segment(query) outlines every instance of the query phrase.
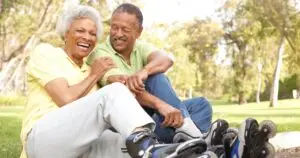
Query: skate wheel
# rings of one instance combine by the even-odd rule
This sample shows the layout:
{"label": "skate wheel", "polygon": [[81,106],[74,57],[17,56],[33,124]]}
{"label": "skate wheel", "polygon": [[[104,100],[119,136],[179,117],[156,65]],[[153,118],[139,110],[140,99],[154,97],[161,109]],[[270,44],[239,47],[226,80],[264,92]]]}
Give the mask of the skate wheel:
{"label": "skate wheel", "polygon": [[229,127],[226,132],[227,133],[232,133],[238,135],[238,129],[237,128]]}
{"label": "skate wheel", "polygon": [[262,150],[260,155],[262,155],[258,157],[262,158],[274,158],[275,156],[275,149],[273,145],[267,142]]}
{"label": "skate wheel", "polygon": [[225,135],[224,133],[222,141],[224,144],[225,141],[228,142],[226,141],[231,142],[238,134],[238,129],[230,127],[230,128],[227,129]]}
{"label": "skate wheel", "polygon": [[276,126],[274,122],[270,120],[265,120],[261,122],[259,128],[260,131],[263,132],[268,133],[267,136],[268,140],[269,139],[275,136],[275,135],[277,131]]}

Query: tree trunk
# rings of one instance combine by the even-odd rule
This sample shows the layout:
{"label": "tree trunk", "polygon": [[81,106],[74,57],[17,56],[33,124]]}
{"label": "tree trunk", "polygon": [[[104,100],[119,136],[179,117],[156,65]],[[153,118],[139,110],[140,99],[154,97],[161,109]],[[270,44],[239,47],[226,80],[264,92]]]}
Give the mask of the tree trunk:
{"label": "tree trunk", "polygon": [[262,65],[260,62],[258,65],[258,83],[257,88],[256,99],[256,103],[260,103],[260,98],[261,84],[262,80],[261,82],[262,78],[261,80]]}
{"label": "tree trunk", "polygon": [[280,38],[277,54],[277,62],[273,76],[273,84],[271,88],[270,99],[270,107],[275,107],[277,104],[278,98],[279,84],[280,72],[282,65],[283,56],[285,44],[285,42],[283,34],[282,34]]}
{"label": "tree trunk", "polygon": [[192,94],[193,90],[191,87],[189,90],[189,94],[188,98],[192,98]]}
{"label": "tree trunk", "polygon": [[241,105],[247,103],[246,98],[245,100],[245,95],[244,91],[240,91],[242,92],[239,92],[238,96],[239,98],[238,99],[239,105]]}
{"label": "tree trunk", "polygon": [[19,91],[23,93],[26,88],[26,86],[23,86],[23,82],[25,82],[25,69],[26,59],[28,55],[28,51],[35,47],[39,41],[39,39],[34,35],[32,35],[29,39],[27,43],[25,45],[22,51],[22,53],[17,53],[20,55],[14,58],[16,60],[11,60],[14,62],[11,62],[11,66],[8,65],[5,72],[4,72],[2,78],[1,76],[0,80],[2,84],[0,84],[0,95],[7,93],[5,92],[14,91]]}
{"label": "tree trunk", "polygon": [[256,96],[256,103],[260,103],[260,98],[261,84],[261,74],[259,74],[258,80],[258,84]]}

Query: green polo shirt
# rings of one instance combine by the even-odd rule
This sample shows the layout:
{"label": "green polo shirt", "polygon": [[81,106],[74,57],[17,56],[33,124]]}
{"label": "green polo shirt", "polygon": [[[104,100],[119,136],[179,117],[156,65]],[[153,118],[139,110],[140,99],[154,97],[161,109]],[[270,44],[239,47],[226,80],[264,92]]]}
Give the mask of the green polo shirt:
{"label": "green polo shirt", "polygon": [[149,54],[154,51],[157,50],[152,44],[144,42],[137,40],[134,47],[133,51],[131,52],[130,61],[131,65],[128,65],[124,58],[113,49],[110,43],[109,36],[105,42],[97,46],[94,51],[90,54],[87,60],[87,64],[91,65],[94,59],[100,57],[111,57],[116,64],[117,68],[110,69],[104,76],[100,82],[99,83],[103,86],[107,84],[107,79],[109,76],[116,75],[131,75],[142,69],[147,63],[147,59]]}

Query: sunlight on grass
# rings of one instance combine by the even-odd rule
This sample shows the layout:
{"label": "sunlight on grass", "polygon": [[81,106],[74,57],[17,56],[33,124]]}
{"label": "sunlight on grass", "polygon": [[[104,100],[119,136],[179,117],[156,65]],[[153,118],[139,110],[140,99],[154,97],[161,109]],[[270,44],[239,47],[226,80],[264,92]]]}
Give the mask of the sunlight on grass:
{"label": "sunlight on grass", "polygon": [[20,136],[19,138],[21,127],[21,122],[20,118],[12,117],[6,117],[0,116],[0,157],[3,158],[16,158],[20,156],[21,149]]}
{"label": "sunlight on grass", "polygon": [[255,118],[259,121],[266,120],[266,119],[271,120],[277,124],[277,130],[282,132],[294,130],[292,131],[300,131],[300,100],[283,100],[279,101],[279,105],[273,108],[269,108],[269,102],[263,102],[259,104],[253,103],[242,105],[223,105],[213,106],[214,112],[214,119],[220,118],[228,120],[232,126],[237,126],[244,120],[249,117]]}
{"label": "sunlight on grass", "polygon": [[[214,112],[214,120],[218,118],[226,119],[230,124],[230,126],[238,127],[243,120],[248,117],[252,117],[260,121],[267,119],[269,119],[275,122],[277,126],[277,130],[280,132],[291,131],[300,131],[300,100],[284,100],[279,102],[279,106],[272,108],[268,108],[268,102],[263,102],[259,104],[254,103],[250,103],[242,106],[229,104],[213,106]],[[19,136],[21,128],[21,114],[24,108],[25,107],[19,106],[0,106],[0,158],[18,158],[20,154],[21,150],[21,145]]]}

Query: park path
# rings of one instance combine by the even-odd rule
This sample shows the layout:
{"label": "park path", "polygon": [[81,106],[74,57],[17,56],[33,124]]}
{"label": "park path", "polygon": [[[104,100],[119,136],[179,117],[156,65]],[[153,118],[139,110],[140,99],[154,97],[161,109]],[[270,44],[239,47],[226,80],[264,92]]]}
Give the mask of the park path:
{"label": "park path", "polygon": [[273,145],[275,147],[276,153],[275,158],[300,158],[300,131],[294,131],[292,132],[285,132],[276,134],[276,135],[274,138],[270,139],[270,141]]}
{"label": "park path", "polygon": [[[270,143],[274,146],[276,150],[285,149],[291,148],[300,147],[300,131],[293,131],[291,132],[287,132],[277,133],[275,137],[271,139],[270,138]],[[299,156],[300,158],[300,155]]]}

